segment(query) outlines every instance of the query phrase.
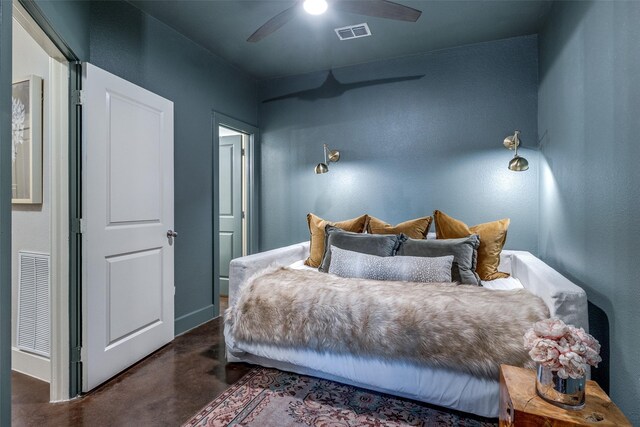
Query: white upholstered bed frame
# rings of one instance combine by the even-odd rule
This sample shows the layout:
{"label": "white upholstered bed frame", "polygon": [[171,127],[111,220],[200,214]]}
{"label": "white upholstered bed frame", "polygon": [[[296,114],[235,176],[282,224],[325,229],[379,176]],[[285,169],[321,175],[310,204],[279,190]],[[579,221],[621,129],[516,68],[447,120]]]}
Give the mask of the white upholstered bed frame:
{"label": "white upholstered bed frame", "polygon": [[[498,381],[477,377],[461,372],[414,364],[402,361],[390,361],[375,357],[367,358],[301,349],[293,349],[261,344],[235,343],[225,327],[227,361],[232,362],[245,362],[323,378],[408,398],[487,417],[498,417],[499,387]],[[542,299],[548,306],[552,316],[556,316],[567,323],[588,329],[587,300],[585,291],[577,286],[529,252],[504,250],[501,256],[500,270],[507,272],[519,280],[525,288]],[[249,277],[264,268],[274,265],[289,265],[307,257],[309,253],[309,242],[305,242],[235,259],[230,263],[229,306],[235,305],[239,290]]]}

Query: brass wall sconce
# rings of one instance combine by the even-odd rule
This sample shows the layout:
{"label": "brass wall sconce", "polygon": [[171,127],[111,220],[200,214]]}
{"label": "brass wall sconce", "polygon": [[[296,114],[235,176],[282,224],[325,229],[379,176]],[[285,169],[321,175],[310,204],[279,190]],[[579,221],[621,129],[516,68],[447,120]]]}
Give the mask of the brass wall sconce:
{"label": "brass wall sconce", "polygon": [[315,174],[323,174],[328,172],[329,170],[328,166],[328,162],[338,162],[340,159],[340,152],[337,150],[330,150],[325,143],[323,147],[324,157],[324,162],[319,163],[315,168]]}
{"label": "brass wall sconce", "polygon": [[519,130],[515,130],[513,135],[508,136],[504,139],[503,143],[506,148],[515,151],[514,156],[509,163],[508,168],[513,171],[525,171],[529,169],[529,165],[527,160],[525,158],[518,155],[518,148],[521,143],[519,136],[520,132]]}

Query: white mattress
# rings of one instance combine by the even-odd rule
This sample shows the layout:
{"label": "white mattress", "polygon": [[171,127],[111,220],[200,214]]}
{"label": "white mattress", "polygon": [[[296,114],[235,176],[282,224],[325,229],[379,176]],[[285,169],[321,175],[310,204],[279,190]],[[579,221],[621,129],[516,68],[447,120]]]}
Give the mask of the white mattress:
{"label": "white mattress", "polygon": [[225,328],[225,336],[230,362],[234,356],[238,360],[288,371],[325,378],[352,385],[426,402],[437,402],[438,405],[488,417],[498,417],[499,385],[497,381],[476,377],[451,370],[439,369],[398,361],[388,361],[377,358],[335,354],[331,353],[320,353],[312,350],[285,348],[270,345],[258,344],[235,344]]}
{"label": "white mattress", "polygon": [[512,276],[506,278],[496,279],[489,281],[481,281],[481,285],[487,289],[498,290],[503,290],[524,289],[524,287],[520,281],[520,280]]}
{"label": "white mattress", "polygon": [[316,268],[311,267],[304,264],[304,258],[300,260],[296,261],[288,266],[290,268],[298,270],[305,270],[318,271],[318,269]]}

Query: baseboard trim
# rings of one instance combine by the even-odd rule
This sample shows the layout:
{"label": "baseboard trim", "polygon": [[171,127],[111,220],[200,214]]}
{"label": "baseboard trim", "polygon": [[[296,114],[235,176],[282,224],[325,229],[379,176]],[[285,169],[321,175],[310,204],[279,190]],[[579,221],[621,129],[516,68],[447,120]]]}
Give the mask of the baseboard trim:
{"label": "baseboard trim", "polygon": [[12,347],[12,370],[16,371],[49,383],[51,378],[51,369],[50,360],[44,357],[26,352],[22,351],[16,347]]}
{"label": "baseboard trim", "polygon": [[180,335],[214,318],[214,305],[212,304],[205,307],[179,317],[175,319],[174,327],[176,336]]}

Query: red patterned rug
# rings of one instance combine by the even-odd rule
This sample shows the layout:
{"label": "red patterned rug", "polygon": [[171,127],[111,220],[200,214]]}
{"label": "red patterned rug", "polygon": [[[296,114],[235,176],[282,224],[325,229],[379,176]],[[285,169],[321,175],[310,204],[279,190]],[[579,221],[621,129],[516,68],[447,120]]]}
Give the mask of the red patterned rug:
{"label": "red patterned rug", "polygon": [[255,426],[264,427],[311,426],[344,427],[367,426],[455,426],[496,427],[495,423],[467,417],[437,409],[415,402],[330,381],[266,368],[254,368],[239,381],[210,403],[182,426]]}

